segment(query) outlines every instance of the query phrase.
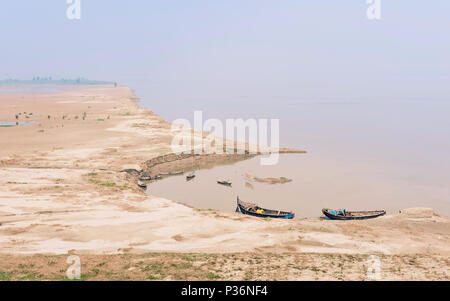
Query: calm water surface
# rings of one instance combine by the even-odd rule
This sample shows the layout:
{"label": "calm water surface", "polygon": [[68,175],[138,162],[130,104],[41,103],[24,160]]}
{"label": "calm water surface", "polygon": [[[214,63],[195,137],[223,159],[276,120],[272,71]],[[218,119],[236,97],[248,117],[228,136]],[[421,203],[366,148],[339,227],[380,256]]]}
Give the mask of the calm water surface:
{"label": "calm water surface", "polygon": [[55,87],[41,86],[43,87],[38,87],[28,88],[26,87],[22,89],[5,89],[1,87],[0,88],[0,94],[12,94],[31,93],[46,93],[57,92],[63,89],[62,87]]}
{"label": "calm water surface", "polygon": [[[238,196],[243,200],[257,203],[263,207],[296,212],[296,217],[316,217],[321,215],[321,209],[325,207],[359,210],[385,209],[390,213],[395,213],[402,208],[418,206],[432,207],[439,212],[450,216],[450,208],[448,200],[449,183],[420,182],[412,177],[403,176],[391,169],[381,166],[366,165],[364,169],[360,166],[332,158],[326,158],[310,154],[288,154],[280,156],[279,164],[272,166],[261,166],[258,157],[232,165],[220,166],[210,169],[197,171],[197,177],[193,180],[187,182],[185,176],[175,176],[166,178],[148,186],[148,194],[164,197],[198,208],[232,211],[236,208],[236,197]],[[259,177],[288,177],[294,181],[284,184],[270,184],[248,181],[245,176],[246,171]],[[223,178],[232,180],[232,187],[219,185],[215,181]]]}
{"label": "calm water surface", "polygon": [[[280,119],[280,145],[308,150],[306,155],[284,156],[278,165],[267,167],[260,166],[258,159],[238,163],[234,166],[218,167],[212,170],[198,171],[198,178],[186,184],[184,177],[166,179],[150,187],[152,194],[160,195],[201,208],[213,208],[231,211],[235,209],[235,199],[238,194],[245,200],[257,202],[261,205],[278,209],[295,210],[299,217],[319,216],[321,207],[345,207],[349,209],[375,209],[384,208],[392,213],[406,207],[423,206],[431,207],[441,214],[450,216],[450,99],[445,96],[437,97],[430,91],[430,98],[423,95],[406,98],[396,96],[390,91],[368,91],[362,96],[348,94],[328,92],[326,85],[320,87],[269,82],[263,83],[231,82],[153,81],[136,79],[125,83],[135,89],[137,96],[141,97],[141,105],[149,108],[168,121],[184,118],[192,121],[195,110],[203,110],[203,119],[216,118],[225,122],[225,118],[268,118]],[[293,179],[292,183],[280,185],[253,184],[253,190],[246,186],[242,175],[246,170],[260,177],[286,176]],[[214,184],[217,178],[231,177],[234,184],[231,189]]]}

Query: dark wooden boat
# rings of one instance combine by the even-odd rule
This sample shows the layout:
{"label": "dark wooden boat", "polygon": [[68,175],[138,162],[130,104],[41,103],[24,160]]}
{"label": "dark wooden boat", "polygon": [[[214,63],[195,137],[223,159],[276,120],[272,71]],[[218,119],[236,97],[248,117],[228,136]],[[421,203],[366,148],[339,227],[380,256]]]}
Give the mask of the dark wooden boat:
{"label": "dark wooden boat", "polygon": [[143,183],[140,181],[138,181],[137,184],[140,188],[145,189],[147,188],[147,184]]}
{"label": "dark wooden boat", "polygon": [[229,181],[223,180],[219,181],[217,181],[217,183],[223,185],[230,186],[233,184]]}
{"label": "dark wooden boat", "polygon": [[322,209],[323,214],[330,219],[337,220],[360,220],[374,218],[385,215],[386,211],[385,210],[367,211],[347,211],[344,209],[335,210],[331,209]]}
{"label": "dark wooden boat", "polygon": [[190,173],[186,176],[187,181],[188,180],[193,179],[196,175],[195,176],[195,172],[192,172]]}
{"label": "dark wooden boat", "polygon": [[253,203],[249,203],[241,201],[238,196],[237,201],[237,206],[236,211],[245,214],[259,217],[282,218],[288,219],[292,219],[295,217],[295,213],[291,212],[280,211],[262,208]]}
{"label": "dark wooden boat", "polygon": [[168,176],[177,175],[181,175],[185,173],[183,171],[179,171],[177,172],[161,173],[160,172],[159,176]]}

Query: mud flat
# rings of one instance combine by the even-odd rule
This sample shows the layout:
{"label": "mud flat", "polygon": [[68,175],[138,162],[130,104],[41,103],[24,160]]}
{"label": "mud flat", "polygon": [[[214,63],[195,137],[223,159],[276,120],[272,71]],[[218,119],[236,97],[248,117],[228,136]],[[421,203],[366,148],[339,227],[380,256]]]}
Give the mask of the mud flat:
{"label": "mud flat", "polygon": [[[0,273],[3,278],[22,279],[27,271],[18,271],[15,264],[34,263],[42,267],[39,279],[50,279],[48,262],[56,262],[55,266],[63,265],[65,254],[77,254],[98,263],[110,260],[119,260],[118,254],[129,254],[130,268],[120,279],[152,279],[146,273],[139,274],[133,260],[150,252],[164,252],[174,263],[182,260],[186,254],[194,253],[195,262],[202,262],[201,256],[225,258],[234,254],[248,258],[261,258],[246,266],[243,273],[235,272],[232,264],[226,272],[216,274],[226,279],[257,278],[265,276],[250,273],[265,261],[281,256],[297,270],[305,269],[311,272],[286,276],[274,265],[270,277],[281,279],[340,279],[341,267],[333,265],[337,256],[356,256],[359,263],[354,265],[355,278],[364,277],[362,261],[369,255],[378,254],[392,270],[386,270],[385,279],[420,279],[449,279],[448,271],[450,250],[450,219],[429,209],[404,210],[398,214],[385,216],[374,220],[344,222],[315,219],[284,221],[258,219],[237,214],[191,208],[166,199],[148,196],[134,184],[135,176],[120,171],[127,169],[157,173],[176,170],[197,162],[201,168],[208,164],[229,164],[245,158],[241,156],[175,158],[171,153],[170,143],[172,139],[171,124],[163,120],[150,110],[140,107],[132,90],[128,87],[88,86],[47,93],[0,94],[0,121],[16,122],[15,114],[22,113],[17,120],[35,122],[26,126],[0,128],[0,250],[2,258]],[[175,270],[169,274],[161,275],[154,271],[155,278],[168,279],[181,277]],[[329,267],[324,277],[314,273],[320,264]],[[215,279],[207,273],[199,273],[197,279]],[[396,266],[405,267],[404,275],[395,270]],[[418,263],[405,265],[404,261],[412,258]]]}

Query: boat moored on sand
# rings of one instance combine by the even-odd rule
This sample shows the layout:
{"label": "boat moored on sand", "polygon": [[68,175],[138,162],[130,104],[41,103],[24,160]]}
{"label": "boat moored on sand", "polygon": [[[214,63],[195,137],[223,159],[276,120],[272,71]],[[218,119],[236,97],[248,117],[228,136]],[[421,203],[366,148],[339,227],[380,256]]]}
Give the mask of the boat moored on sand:
{"label": "boat moored on sand", "polygon": [[288,219],[292,219],[295,217],[295,213],[276,210],[274,210],[262,208],[256,205],[256,204],[244,202],[239,199],[239,197],[237,197],[237,206],[236,211],[245,214],[259,217],[280,218]]}
{"label": "boat moored on sand", "polygon": [[147,188],[147,184],[144,183],[139,180],[137,183],[137,184],[140,188],[145,189]]}
{"label": "boat moored on sand", "polygon": [[326,208],[327,209],[322,209],[322,212],[327,218],[335,220],[359,220],[375,218],[386,214],[386,210],[364,211],[347,211],[344,209],[335,210]]}

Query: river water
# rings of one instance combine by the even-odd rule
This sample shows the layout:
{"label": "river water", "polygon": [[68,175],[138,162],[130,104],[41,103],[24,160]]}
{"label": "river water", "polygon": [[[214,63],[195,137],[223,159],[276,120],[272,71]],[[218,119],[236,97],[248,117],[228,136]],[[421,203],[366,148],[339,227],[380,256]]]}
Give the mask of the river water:
{"label": "river water", "polygon": [[[271,166],[262,166],[258,157],[231,165],[221,166],[196,172],[196,178],[187,182],[185,176],[173,176],[156,182],[148,186],[148,193],[177,201],[198,208],[231,211],[236,208],[236,197],[238,196],[243,200],[258,203],[261,207],[295,212],[297,217],[316,217],[320,215],[322,208],[342,208],[363,210],[380,209],[386,209],[390,213],[395,213],[403,208],[420,206],[431,207],[443,214],[450,212],[448,197],[448,185],[435,183],[422,183],[397,175],[393,175],[391,169],[380,166],[368,166],[364,168],[357,164],[348,164],[332,158],[325,158],[311,154],[288,154],[280,156],[279,164]],[[246,172],[261,177],[286,177],[292,179],[292,182],[281,184],[270,184],[257,182],[247,179]],[[229,179],[232,183],[231,187],[220,185],[215,182],[222,179]]]}
{"label": "river water", "polygon": [[[278,164],[271,166],[260,166],[258,158],[223,167],[200,171],[194,181],[186,182],[184,177],[169,178],[149,186],[150,193],[202,208],[212,208],[230,211],[235,209],[235,201],[237,194],[243,199],[271,208],[295,211],[298,217],[310,217],[319,216],[321,207],[344,208],[348,210],[385,209],[391,213],[407,207],[421,206],[434,208],[436,212],[450,217],[450,100],[441,98],[399,98],[317,97],[301,95],[293,90],[280,87],[265,88],[263,84],[236,90],[225,85],[211,86],[182,82],[164,83],[138,81],[129,84],[141,99],[141,105],[151,108],[154,112],[169,121],[179,118],[193,119],[194,111],[202,110],[204,119],[217,118],[225,122],[225,118],[278,118],[280,122],[280,145],[288,147],[295,147],[307,150],[307,154],[283,155]],[[253,189],[246,185],[242,175],[247,171],[259,177],[288,177],[294,179],[291,183],[275,185],[252,183]],[[216,185],[215,180],[228,177],[233,180],[233,188]]]}

